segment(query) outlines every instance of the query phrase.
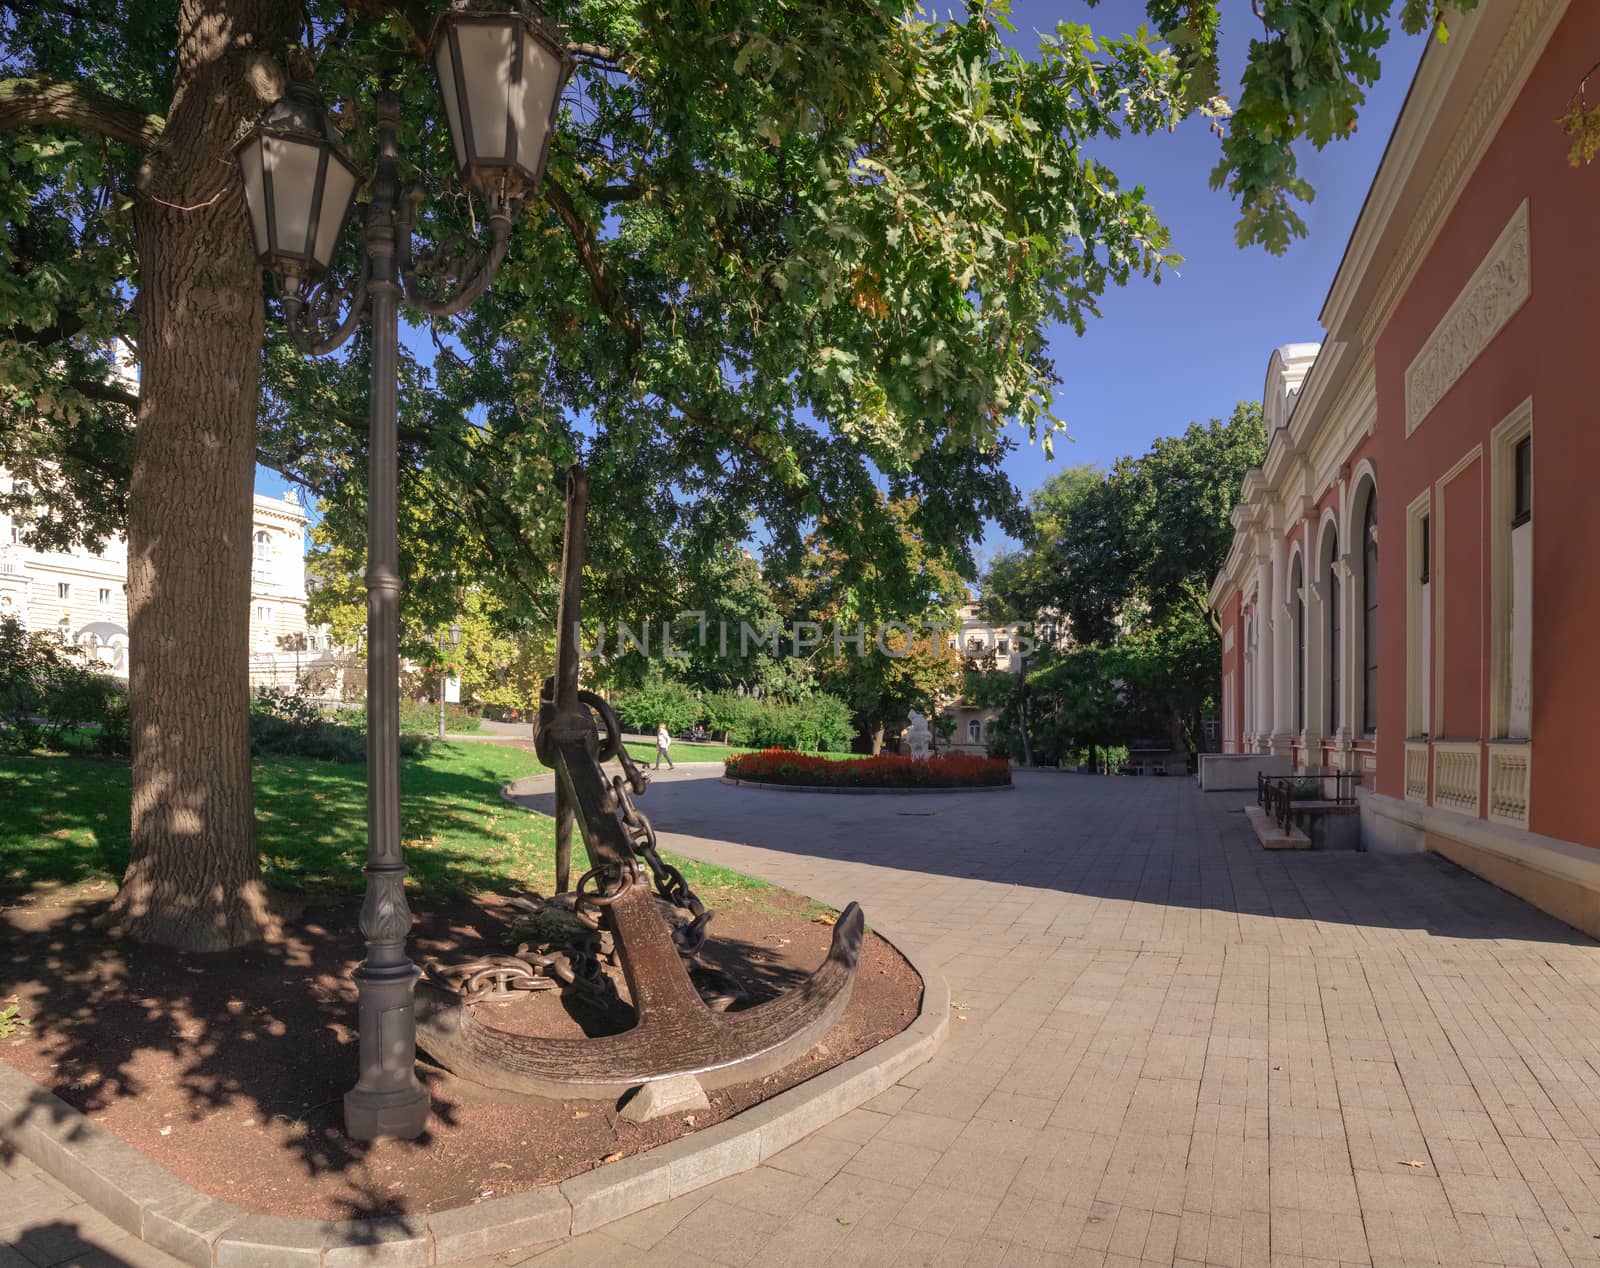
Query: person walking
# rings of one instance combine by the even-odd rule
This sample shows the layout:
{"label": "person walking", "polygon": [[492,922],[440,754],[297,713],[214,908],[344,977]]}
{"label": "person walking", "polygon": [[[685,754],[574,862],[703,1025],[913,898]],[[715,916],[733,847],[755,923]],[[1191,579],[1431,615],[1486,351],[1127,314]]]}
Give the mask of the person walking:
{"label": "person walking", "polygon": [[665,724],[661,722],[658,726],[656,737],[656,760],[653,768],[658,770],[664,758],[670,770],[676,769],[669,752],[671,741],[671,737]]}

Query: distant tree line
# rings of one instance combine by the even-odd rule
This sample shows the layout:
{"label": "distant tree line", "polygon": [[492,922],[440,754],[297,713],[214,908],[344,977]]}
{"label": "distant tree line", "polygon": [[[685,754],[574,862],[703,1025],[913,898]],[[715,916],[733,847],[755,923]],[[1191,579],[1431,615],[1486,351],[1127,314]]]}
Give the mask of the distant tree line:
{"label": "distant tree line", "polygon": [[1180,436],[1158,439],[1145,455],[1121,459],[1107,472],[1088,465],[1065,469],[1031,498],[1028,531],[1020,550],[997,557],[986,577],[985,604],[989,619],[1057,626],[1058,639],[1043,639],[1021,675],[979,669],[968,673],[965,690],[971,702],[1000,710],[990,747],[1021,759],[1027,751],[1037,762],[1092,762],[1138,739],[1196,752],[1203,746],[1205,717],[1219,710],[1220,645],[1218,616],[1209,607],[1209,585],[1225,561],[1232,537],[1231,515],[1245,470],[1265,459],[1266,440],[1257,403],[1241,402],[1228,419],[1191,424]]}

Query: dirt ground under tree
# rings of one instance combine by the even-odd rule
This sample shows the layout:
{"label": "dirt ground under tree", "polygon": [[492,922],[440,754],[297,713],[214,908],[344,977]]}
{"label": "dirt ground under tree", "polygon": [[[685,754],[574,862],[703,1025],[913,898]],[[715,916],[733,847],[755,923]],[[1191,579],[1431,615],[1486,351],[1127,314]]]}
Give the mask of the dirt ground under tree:
{"label": "dirt ground under tree", "polygon": [[[362,955],[355,903],[307,908],[286,923],[282,939],[236,952],[197,956],[110,939],[95,926],[111,895],[107,886],[0,900],[0,1007],[14,1001],[31,1024],[0,1043],[0,1057],[198,1189],[254,1212],[335,1219],[439,1210],[549,1184],[717,1123],[894,1035],[915,1019],[922,981],[890,945],[869,934],[849,1008],[819,1049],[764,1080],[712,1092],[710,1111],[635,1125],[621,1118],[615,1102],[532,1098],[481,1088],[422,1062],[435,1112],[417,1142],[356,1143],[342,1131],[342,1097],[356,1075],[355,992],[349,975]],[[800,982],[826,955],[832,930],[809,901],[783,890],[706,894],[716,912],[708,958],[741,979],[755,1004]],[[420,903],[412,945],[415,960],[513,949],[523,913],[499,899]],[[494,1024],[531,1033],[577,1036],[608,1024],[546,991],[497,1008]]]}

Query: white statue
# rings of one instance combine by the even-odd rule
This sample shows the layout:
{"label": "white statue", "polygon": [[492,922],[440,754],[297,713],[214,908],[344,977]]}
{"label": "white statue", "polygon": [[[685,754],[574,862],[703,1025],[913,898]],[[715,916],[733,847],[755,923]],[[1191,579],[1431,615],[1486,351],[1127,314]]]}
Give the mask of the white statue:
{"label": "white statue", "polygon": [[912,757],[917,760],[928,760],[931,734],[926,717],[914,708],[908,712],[908,741]]}

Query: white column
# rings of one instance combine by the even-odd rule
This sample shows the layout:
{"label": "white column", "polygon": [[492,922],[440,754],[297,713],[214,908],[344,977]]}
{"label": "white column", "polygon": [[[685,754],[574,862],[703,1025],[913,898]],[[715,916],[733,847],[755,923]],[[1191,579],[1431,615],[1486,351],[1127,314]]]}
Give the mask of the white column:
{"label": "white column", "polygon": [[1287,544],[1281,534],[1274,537],[1271,547],[1271,561],[1274,584],[1272,619],[1274,655],[1273,662],[1273,704],[1272,717],[1273,751],[1287,753],[1292,722],[1293,682],[1291,671],[1294,653],[1291,600],[1288,590],[1287,565]]}
{"label": "white column", "polygon": [[[1275,544],[1267,548],[1264,575],[1265,588],[1260,601],[1263,649],[1261,731],[1268,737],[1273,732],[1276,713],[1278,649],[1278,622],[1276,618],[1277,600],[1282,591],[1282,572]],[[1270,740],[1264,747],[1270,751]]]}
{"label": "white column", "polygon": [[[1254,729],[1258,737],[1264,737],[1269,733],[1271,724],[1271,702],[1270,679],[1272,635],[1271,612],[1271,579],[1268,556],[1265,550],[1258,547],[1256,567],[1254,714]],[[1258,741],[1256,749],[1265,747]]]}
{"label": "white column", "polygon": [[1311,523],[1309,517],[1303,514],[1300,522],[1302,575],[1304,602],[1302,614],[1305,654],[1300,660],[1299,671],[1304,693],[1304,708],[1299,740],[1316,734],[1320,712],[1317,702],[1320,698],[1318,680],[1315,676],[1317,622],[1314,614],[1317,609],[1316,588],[1320,573],[1312,549]]}
{"label": "white column", "polygon": [[1360,707],[1365,666],[1357,666],[1358,647],[1362,640],[1356,624],[1356,620],[1364,620],[1362,597],[1354,583],[1354,553],[1346,541],[1335,565],[1339,570],[1341,597],[1342,644],[1339,653],[1343,664],[1342,671],[1339,740],[1342,748],[1349,749],[1361,729]]}
{"label": "white column", "polygon": [[1252,640],[1254,635],[1253,617],[1246,616],[1245,642],[1242,658],[1242,677],[1243,709],[1240,731],[1240,751],[1247,752],[1253,748],[1254,718],[1254,668],[1255,658]]}

